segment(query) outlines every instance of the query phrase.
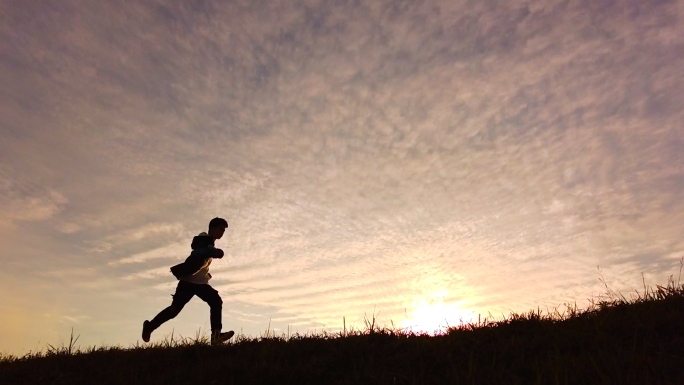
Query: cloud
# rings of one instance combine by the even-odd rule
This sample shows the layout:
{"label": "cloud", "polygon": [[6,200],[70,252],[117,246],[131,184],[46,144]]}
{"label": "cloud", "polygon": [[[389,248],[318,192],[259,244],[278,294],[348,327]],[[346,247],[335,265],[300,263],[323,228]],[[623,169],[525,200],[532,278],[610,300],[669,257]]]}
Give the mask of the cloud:
{"label": "cloud", "polygon": [[79,324],[86,320],[90,318],[89,316],[79,315],[74,316],[70,315],[63,315],[62,318],[62,322],[67,324],[70,325]]}
{"label": "cloud", "polygon": [[158,248],[128,256],[109,263],[113,266],[124,264],[139,263],[160,259],[184,259],[187,255],[191,251],[187,242],[179,242]]}
{"label": "cloud", "polygon": [[[167,278],[171,278],[171,274],[168,265],[163,267],[155,268],[142,271],[123,277],[124,280],[145,279],[156,279],[162,277]],[[167,288],[164,285],[163,288]]]}
{"label": "cloud", "polygon": [[0,221],[0,225],[10,225],[16,221],[41,221],[49,219],[59,213],[68,202],[68,199],[62,194],[56,190],[31,183],[25,183],[13,178],[11,171],[4,168],[0,170],[0,209],[3,213],[3,217]]}
{"label": "cloud", "polygon": [[[401,317],[443,292],[442,305],[458,303],[475,311],[505,313],[600,293],[595,268],[600,265],[610,283],[627,290],[639,285],[641,272],[654,281],[671,273],[682,244],[683,135],[682,25],[676,21],[676,2],[639,4],[569,1],[521,1],[492,4],[470,1],[303,3],[288,1],[265,4],[211,1],[169,4],[151,0],[138,2],[124,11],[111,4],[65,2],[11,7],[0,31],[6,45],[0,59],[0,212],[0,245],[26,258],[13,260],[7,273],[38,285],[65,284],[64,301],[83,301],[80,292],[110,290],[113,310],[154,307],[160,291],[172,292],[175,284],[166,266],[187,256],[190,239],[215,216],[227,217],[231,227],[218,245],[226,250],[226,257],[211,264],[215,283],[227,301],[240,307],[233,315],[254,324],[273,315],[274,326],[340,324],[342,315],[357,322],[377,305],[387,317]],[[103,316],[84,310],[95,325]],[[18,243],[18,232],[36,241]]]}

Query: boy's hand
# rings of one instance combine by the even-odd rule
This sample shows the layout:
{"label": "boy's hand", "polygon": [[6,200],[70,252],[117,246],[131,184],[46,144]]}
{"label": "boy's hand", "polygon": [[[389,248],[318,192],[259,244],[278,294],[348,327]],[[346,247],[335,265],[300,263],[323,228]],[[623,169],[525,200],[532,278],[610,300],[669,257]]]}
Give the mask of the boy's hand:
{"label": "boy's hand", "polygon": [[212,258],[217,258],[219,259],[223,257],[224,255],[224,253],[222,249],[215,248],[217,249],[213,249],[211,255]]}

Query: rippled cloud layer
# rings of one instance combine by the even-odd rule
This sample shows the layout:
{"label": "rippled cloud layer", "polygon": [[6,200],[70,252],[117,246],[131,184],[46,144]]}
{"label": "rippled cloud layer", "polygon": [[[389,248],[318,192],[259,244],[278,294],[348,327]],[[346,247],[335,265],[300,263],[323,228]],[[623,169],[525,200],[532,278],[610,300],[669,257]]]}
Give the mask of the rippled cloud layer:
{"label": "rippled cloud layer", "polygon": [[[175,283],[167,268],[186,257],[191,239],[214,216],[226,217],[231,226],[219,244],[228,256],[212,263],[212,283],[224,298],[224,326],[253,335],[265,330],[340,328],[343,320],[362,328],[364,314],[417,330],[428,330],[481,314],[494,316],[572,301],[580,303],[604,290],[597,278],[597,265],[614,290],[641,288],[641,277],[654,284],[677,272],[684,249],[684,158],[684,56],[684,6],[681,1],[633,2],[583,1],[303,1],[166,1],[110,2],[64,1],[53,4],[0,0],[0,85],[0,242],[4,267],[0,271],[0,299],[2,351],[19,352],[34,349],[38,341],[53,342],[74,328],[86,343],[130,343],[139,338],[141,322],[169,304]],[[172,331],[192,336],[198,327],[208,328],[208,309],[197,299],[154,336]]]}

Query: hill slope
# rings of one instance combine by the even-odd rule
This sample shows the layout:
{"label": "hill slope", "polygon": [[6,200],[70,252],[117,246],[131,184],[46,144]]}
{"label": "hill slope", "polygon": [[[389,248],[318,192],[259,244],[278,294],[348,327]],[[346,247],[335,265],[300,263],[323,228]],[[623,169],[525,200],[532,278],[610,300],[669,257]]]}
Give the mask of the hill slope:
{"label": "hill slope", "polygon": [[76,351],[73,347],[51,348],[45,353],[0,359],[0,384],[417,384],[684,384],[684,286],[670,282],[667,287],[658,287],[629,300],[619,296],[604,299],[585,310],[569,309],[564,312],[515,314],[502,321],[463,325],[438,336],[416,335],[369,326],[367,330],[338,335],[327,335],[283,337],[238,338],[235,343],[221,347],[209,347],[203,338],[181,341],[170,340],[148,347],[137,346],[127,349],[114,347],[94,348]]}

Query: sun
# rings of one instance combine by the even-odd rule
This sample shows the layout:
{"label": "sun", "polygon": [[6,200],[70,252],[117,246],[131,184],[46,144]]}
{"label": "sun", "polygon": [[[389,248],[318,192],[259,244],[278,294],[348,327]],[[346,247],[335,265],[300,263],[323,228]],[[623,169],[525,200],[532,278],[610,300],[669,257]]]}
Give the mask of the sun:
{"label": "sun", "polygon": [[447,290],[443,289],[426,296],[420,297],[415,299],[411,307],[407,309],[407,319],[401,322],[401,327],[408,331],[419,333],[437,334],[444,331],[448,327],[470,322],[473,320],[474,311],[464,307],[465,301],[445,303],[444,299],[448,294]]}

